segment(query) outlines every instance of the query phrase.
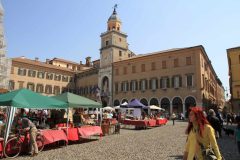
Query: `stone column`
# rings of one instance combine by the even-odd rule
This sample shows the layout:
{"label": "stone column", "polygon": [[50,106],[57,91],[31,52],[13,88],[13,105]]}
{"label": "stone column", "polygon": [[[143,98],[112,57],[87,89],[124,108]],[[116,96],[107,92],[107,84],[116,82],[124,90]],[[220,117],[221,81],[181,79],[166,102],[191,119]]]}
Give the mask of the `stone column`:
{"label": "stone column", "polygon": [[170,102],[170,116],[172,114],[173,110],[172,102]]}
{"label": "stone column", "polygon": [[181,104],[183,105],[183,113],[185,116],[185,112],[186,108],[185,107],[185,103]]}

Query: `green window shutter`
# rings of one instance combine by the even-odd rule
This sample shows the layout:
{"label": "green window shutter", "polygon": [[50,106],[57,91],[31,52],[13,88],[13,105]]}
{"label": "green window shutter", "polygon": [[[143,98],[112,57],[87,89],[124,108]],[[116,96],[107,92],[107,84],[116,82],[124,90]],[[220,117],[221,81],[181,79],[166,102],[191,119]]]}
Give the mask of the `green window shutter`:
{"label": "green window shutter", "polygon": [[182,76],[179,76],[179,87],[182,87]]}
{"label": "green window shutter", "polygon": [[173,76],[171,80],[172,84],[172,88],[174,88],[174,78]]}
{"label": "green window shutter", "polygon": [[158,89],[158,79],[156,79],[156,89]]}
{"label": "green window shutter", "polygon": [[147,91],[148,87],[148,80],[145,80],[145,88]]}
{"label": "green window shutter", "polygon": [[149,89],[152,89],[152,79],[150,79],[149,82]]}
{"label": "green window shutter", "polygon": [[142,90],[141,83],[142,85],[142,80],[140,80],[139,83],[139,90]]}
{"label": "green window shutter", "polygon": [[136,81],[136,90],[138,90],[138,81]]}
{"label": "green window shutter", "polygon": [[162,83],[163,79],[161,77],[160,82],[160,88],[163,88]]}
{"label": "green window shutter", "polygon": [[167,78],[167,88],[170,88],[170,78]]}

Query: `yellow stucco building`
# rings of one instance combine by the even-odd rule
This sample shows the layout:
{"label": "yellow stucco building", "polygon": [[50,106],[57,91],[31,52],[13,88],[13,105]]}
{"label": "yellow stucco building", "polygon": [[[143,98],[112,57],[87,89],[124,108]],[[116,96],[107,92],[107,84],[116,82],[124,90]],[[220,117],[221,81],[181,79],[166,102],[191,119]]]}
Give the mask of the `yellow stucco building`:
{"label": "yellow stucco building", "polygon": [[229,72],[230,80],[229,78],[230,90],[231,98],[230,100],[232,107],[233,112],[238,113],[236,112],[240,112],[240,47],[237,47],[233,48],[227,49],[227,53],[229,68]]}

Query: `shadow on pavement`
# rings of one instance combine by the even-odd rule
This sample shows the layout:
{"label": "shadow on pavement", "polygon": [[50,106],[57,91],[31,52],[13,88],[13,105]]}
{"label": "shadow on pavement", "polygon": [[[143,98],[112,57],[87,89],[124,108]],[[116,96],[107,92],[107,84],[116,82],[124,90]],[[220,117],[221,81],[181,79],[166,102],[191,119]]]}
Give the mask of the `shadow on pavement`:
{"label": "shadow on pavement", "polygon": [[182,160],[183,159],[183,155],[175,155],[171,156],[168,156],[174,158],[177,160]]}

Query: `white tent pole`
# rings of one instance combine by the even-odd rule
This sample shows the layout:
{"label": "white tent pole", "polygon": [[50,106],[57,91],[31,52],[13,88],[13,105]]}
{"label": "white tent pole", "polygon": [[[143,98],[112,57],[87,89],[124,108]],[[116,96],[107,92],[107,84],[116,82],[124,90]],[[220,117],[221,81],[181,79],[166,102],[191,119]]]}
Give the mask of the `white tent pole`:
{"label": "white tent pole", "polygon": [[5,146],[8,139],[9,134],[10,130],[14,117],[16,109],[15,107],[9,106],[11,107],[7,107],[7,119],[5,131],[4,138],[4,146]]}

